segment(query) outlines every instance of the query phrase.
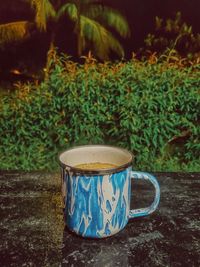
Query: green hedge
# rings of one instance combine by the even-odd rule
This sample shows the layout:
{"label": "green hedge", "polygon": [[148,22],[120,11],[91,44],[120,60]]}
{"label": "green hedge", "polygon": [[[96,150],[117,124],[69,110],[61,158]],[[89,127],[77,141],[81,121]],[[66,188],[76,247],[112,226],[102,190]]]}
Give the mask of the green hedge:
{"label": "green hedge", "polygon": [[200,128],[199,124],[200,118],[200,65],[184,67],[166,62],[156,63],[133,60],[126,62],[100,64],[91,60],[82,65],[74,63],[63,57],[57,58],[56,65],[52,67],[49,80],[39,85],[21,84],[15,94],[8,96],[3,96],[0,101],[0,169],[20,169],[27,170],[46,169],[53,170],[57,168],[56,158],[59,151],[74,145],[100,143],[116,145],[127,148],[135,154],[135,168],[153,171],[157,170],[164,171],[175,170],[196,171],[200,170]]}

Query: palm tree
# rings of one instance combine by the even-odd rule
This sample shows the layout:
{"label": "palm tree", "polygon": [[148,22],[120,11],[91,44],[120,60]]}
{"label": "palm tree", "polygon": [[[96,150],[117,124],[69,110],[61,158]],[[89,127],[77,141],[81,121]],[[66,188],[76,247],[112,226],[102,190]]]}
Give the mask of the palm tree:
{"label": "palm tree", "polygon": [[[29,21],[14,21],[16,22],[12,22],[4,24],[0,24],[0,45],[5,45],[3,44],[9,43],[13,41],[17,41],[22,40],[30,36],[30,30],[34,25],[34,23]],[[35,10],[35,21],[37,28],[41,31],[46,31],[47,24],[47,20],[51,17],[54,18],[56,15],[55,9],[49,0],[28,0],[30,4]]]}
{"label": "palm tree", "polygon": [[[35,9],[35,21],[37,26],[40,31],[46,31],[47,26],[47,22],[49,18],[56,18],[56,10],[50,1],[51,0],[28,0],[33,8]],[[57,0],[58,3],[61,3],[59,2],[61,1]]]}
{"label": "palm tree", "polygon": [[13,41],[18,41],[25,38],[29,36],[30,28],[33,24],[27,21],[15,21],[17,22],[12,22],[0,25],[0,46]]}
{"label": "palm tree", "polygon": [[81,56],[87,45],[92,45],[92,52],[101,59],[108,59],[110,50],[112,50],[122,57],[124,56],[124,51],[119,41],[115,38],[113,34],[110,30],[111,29],[118,33],[121,37],[127,37],[130,33],[128,24],[126,20],[119,12],[114,9],[110,7],[105,6],[101,1],[97,0],[70,0],[65,2],[58,11],[57,16],[60,17],[64,15],[68,16],[70,20],[74,22],[74,30],[77,37],[77,48],[78,56]]}
{"label": "palm tree", "polygon": [[[121,37],[127,37],[130,33],[128,24],[126,20],[119,12],[112,8],[106,6],[99,0],[57,0],[54,4],[54,8],[49,0],[29,0],[32,4],[35,9],[36,15],[35,19],[37,26],[40,30],[46,30],[46,27],[48,18],[53,18],[56,23],[62,15],[67,15],[70,20],[74,22],[74,30],[77,37],[77,50],[78,56],[81,56],[84,50],[88,44],[92,46],[93,53],[101,59],[108,59],[110,50],[112,50],[122,57],[124,56],[124,52],[123,48],[118,40],[114,36],[112,32],[106,28],[112,29],[118,33]],[[54,47],[55,31],[52,29],[50,49]]]}
{"label": "palm tree", "polygon": [[[129,27],[124,17],[117,11],[104,5],[98,0],[60,0],[54,1],[54,5],[48,0],[28,0],[35,12],[35,21],[37,28],[41,31],[46,31],[47,27],[47,22],[50,18],[57,22],[60,17],[66,14],[70,20],[74,22],[74,30],[77,37],[77,52],[79,56],[81,56],[86,47],[90,45],[93,53],[101,59],[108,59],[110,50],[116,52],[119,56],[123,57],[124,51],[120,43],[114,36],[112,32],[107,29],[112,29],[117,32],[121,36],[126,38],[129,34]],[[30,28],[34,24],[28,21],[18,21],[0,25],[0,45],[9,42],[22,39],[29,36]],[[54,47],[55,30],[52,30],[50,48]]]}

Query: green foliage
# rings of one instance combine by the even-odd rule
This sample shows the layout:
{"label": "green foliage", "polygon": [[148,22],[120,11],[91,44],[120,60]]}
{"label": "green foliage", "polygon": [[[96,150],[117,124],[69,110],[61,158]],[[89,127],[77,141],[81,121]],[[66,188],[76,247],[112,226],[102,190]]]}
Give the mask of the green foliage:
{"label": "green foliage", "polygon": [[0,103],[0,169],[22,169],[26,170],[41,169],[56,169],[56,157],[58,152],[73,145],[102,143],[120,146],[127,148],[135,154],[135,168],[150,171],[182,170],[189,171],[200,170],[200,128],[199,124],[200,98],[200,65],[193,65],[184,68],[177,64],[172,64],[167,61],[159,61],[154,65],[152,61],[140,62],[133,58],[128,62],[112,63],[108,62],[103,64],[95,62],[91,55],[85,59],[85,64],[80,65],[71,61],[64,56],[58,57],[51,64],[49,80],[39,86],[28,84],[19,84],[16,93],[10,97],[2,96]]}
{"label": "green foliage", "polygon": [[109,57],[109,53],[111,49],[113,51],[117,54],[122,58],[124,55],[124,51],[122,46],[110,30],[112,29],[124,38],[128,36],[130,32],[128,24],[125,18],[116,10],[112,8],[106,6],[102,1],[96,0],[71,0],[69,4],[67,0],[66,3],[62,5],[58,11],[57,15],[58,19],[60,16],[67,15],[69,19],[74,22],[74,31],[77,36],[77,40],[78,56],[82,55],[86,48],[88,48],[99,58],[106,61]]}
{"label": "green foliage", "polygon": [[22,40],[28,37],[29,36],[29,32],[31,28],[34,25],[30,22],[26,21],[15,21],[17,22],[13,22],[4,24],[0,24],[0,48],[4,46],[5,44]]}
{"label": "green foliage", "polygon": [[65,3],[67,4],[63,4],[59,10],[57,14],[58,18],[64,15],[68,15],[69,17],[72,21],[76,21],[78,18],[78,13],[77,8],[75,4],[76,3]]}
{"label": "green foliage", "polygon": [[144,51],[148,50],[153,51],[158,51],[161,53],[168,49],[171,50],[175,50],[183,57],[187,57],[188,59],[192,59],[199,58],[200,54],[199,55],[200,47],[200,33],[194,34],[191,26],[186,23],[182,21],[181,13],[177,12],[175,19],[168,19],[164,20],[158,17],[155,18],[155,33],[149,33],[144,41],[146,46],[143,50]]}
{"label": "green foliage", "polygon": [[[24,40],[25,37],[29,37],[31,33],[30,29],[35,25],[39,31],[46,31],[51,32],[50,43],[50,49],[55,46],[56,24],[58,24],[60,17],[65,16],[74,23],[74,31],[77,36],[77,55],[80,56],[85,52],[86,48],[92,51],[99,59],[108,60],[110,55],[110,51],[115,52],[120,58],[124,58],[124,50],[122,46],[115,36],[115,33],[124,38],[130,34],[129,26],[125,18],[120,13],[120,12],[112,8],[106,6],[106,4],[98,0],[75,0],[67,1],[69,0],[62,1],[40,0],[26,0],[29,2],[35,13],[35,22],[24,21],[20,21],[4,24],[0,24],[0,48],[13,41]],[[51,21],[48,28],[48,21]],[[48,64],[48,57],[47,59],[47,66]]]}
{"label": "green foliage", "polygon": [[50,17],[51,19],[56,17],[56,13],[54,8],[50,1],[48,0],[28,0],[28,1],[35,11],[35,22],[29,21],[16,21],[8,23],[2,24],[0,24],[0,49],[5,49],[6,45],[12,42],[17,42],[21,41],[22,42],[26,39],[30,37],[34,28],[35,24],[39,30],[42,31],[46,31],[47,25],[47,21]]}
{"label": "green foliage", "polygon": [[35,10],[35,21],[38,28],[38,29],[46,31],[47,24],[47,20],[50,18],[54,18],[56,16],[56,12],[53,6],[49,0],[29,0],[30,3]]}
{"label": "green foliage", "polygon": [[[30,37],[31,31],[32,28],[33,30],[34,23],[30,21],[16,21],[4,24],[0,24],[0,48],[4,48],[5,44],[10,43],[14,41],[22,41],[26,38]],[[48,0],[28,0],[32,6],[35,10],[35,22],[37,26],[40,31],[45,30],[46,30],[47,24],[47,20],[56,16],[56,15],[55,11],[50,1]]]}

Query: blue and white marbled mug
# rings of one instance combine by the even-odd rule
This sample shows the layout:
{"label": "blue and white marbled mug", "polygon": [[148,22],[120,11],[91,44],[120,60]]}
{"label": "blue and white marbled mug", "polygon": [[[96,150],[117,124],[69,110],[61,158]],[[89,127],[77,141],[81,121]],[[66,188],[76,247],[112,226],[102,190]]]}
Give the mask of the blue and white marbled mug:
{"label": "blue and white marbled mug", "polygon": [[[92,238],[101,238],[113,235],[123,229],[131,218],[148,215],[156,210],[160,199],[160,190],[159,185],[155,177],[147,173],[132,171],[132,165],[133,155],[127,150],[116,147],[101,145],[85,146],[75,147],[65,151],[59,157],[62,173],[62,191],[64,206],[65,222],[69,229],[79,235]],[[150,181],[155,188],[155,197],[153,202],[150,207],[132,210],[130,210],[131,188],[131,178],[138,179],[144,179]],[[106,169],[100,169],[90,170],[77,168],[76,165],[87,163],[93,163],[96,162],[109,163],[117,166],[116,168]]]}

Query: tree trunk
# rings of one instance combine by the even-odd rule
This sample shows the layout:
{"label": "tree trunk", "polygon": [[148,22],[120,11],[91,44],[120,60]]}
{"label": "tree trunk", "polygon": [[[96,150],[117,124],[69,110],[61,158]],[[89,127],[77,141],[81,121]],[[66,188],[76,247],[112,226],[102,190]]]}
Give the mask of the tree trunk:
{"label": "tree trunk", "polygon": [[50,42],[49,48],[47,52],[46,62],[45,71],[45,78],[44,76],[45,81],[47,81],[49,77],[51,71],[51,67],[52,63],[51,62],[53,55],[53,54],[55,50],[55,32],[56,31],[52,30]]}
{"label": "tree trunk", "polygon": [[80,31],[76,34],[78,35],[77,38],[77,48],[78,56],[79,58],[82,54],[82,40]]}
{"label": "tree trunk", "polygon": [[79,58],[82,54],[82,43],[81,28],[81,24],[80,19],[81,15],[80,10],[80,3],[81,2],[77,1],[77,13],[78,19],[76,27],[77,41],[77,53]]}

